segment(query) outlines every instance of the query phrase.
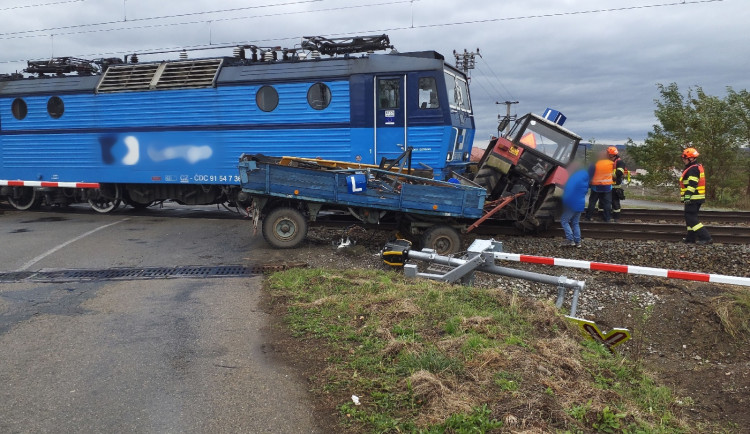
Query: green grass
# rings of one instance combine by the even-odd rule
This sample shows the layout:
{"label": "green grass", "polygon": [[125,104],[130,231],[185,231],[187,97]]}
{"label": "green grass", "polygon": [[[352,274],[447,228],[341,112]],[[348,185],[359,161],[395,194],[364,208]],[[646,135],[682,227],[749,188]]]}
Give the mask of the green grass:
{"label": "green grass", "polygon": [[[516,428],[502,424],[523,419],[527,424],[549,430],[617,432],[681,432],[689,430],[674,412],[678,407],[669,389],[656,383],[637,363],[611,353],[596,343],[581,340],[577,331],[549,305],[521,299],[502,290],[492,290],[446,285],[423,280],[408,281],[394,272],[296,269],[270,275],[268,286],[272,300],[300,345],[294,350],[303,359],[325,363],[325,369],[311,377],[313,392],[337,406],[342,425],[358,432],[488,432]],[[359,395],[362,405],[355,406],[350,395]],[[543,404],[544,411],[523,412]]]}

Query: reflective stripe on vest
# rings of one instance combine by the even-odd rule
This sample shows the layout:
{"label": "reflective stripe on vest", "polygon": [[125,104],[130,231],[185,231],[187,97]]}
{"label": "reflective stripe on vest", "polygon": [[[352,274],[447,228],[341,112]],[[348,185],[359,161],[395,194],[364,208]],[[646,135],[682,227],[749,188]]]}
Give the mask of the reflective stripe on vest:
{"label": "reflective stripe on vest", "polygon": [[[691,200],[696,200],[705,199],[705,175],[703,167],[701,164],[694,164],[685,169],[682,174],[679,181],[680,186],[681,198],[685,198],[687,193]],[[699,177],[691,176],[687,176],[687,172],[695,166],[699,169]],[[692,187],[687,184],[692,181],[697,181],[697,187]]]}
{"label": "reflective stripe on vest", "polygon": [[597,161],[595,165],[595,170],[591,182],[592,185],[613,185],[613,179],[612,175],[616,164],[612,161],[607,159],[603,160],[605,159]]}
{"label": "reflective stripe on vest", "polygon": [[[626,169],[623,167],[625,166],[617,168],[617,163],[622,160],[618,157],[614,162],[615,166],[613,167],[615,167],[612,173],[613,183],[617,178],[617,172],[619,171],[623,173],[623,181],[625,177]],[[615,184],[617,185],[613,185],[613,188],[622,188],[622,184]],[[627,181],[628,183],[630,180],[630,176],[628,171],[627,176],[628,176]]]}

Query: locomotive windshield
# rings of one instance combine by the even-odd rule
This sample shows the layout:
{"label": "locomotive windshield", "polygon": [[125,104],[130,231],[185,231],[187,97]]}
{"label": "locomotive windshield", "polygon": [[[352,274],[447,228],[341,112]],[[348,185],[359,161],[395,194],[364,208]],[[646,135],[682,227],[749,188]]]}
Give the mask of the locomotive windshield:
{"label": "locomotive windshield", "polygon": [[570,136],[559,129],[545,123],[532,118],[528,122],[525,128],[520,129],[511,133],[513,137],[512,141],[525,147],[539,152],[565,166],[573,157],[577,143],[577,139]]}
{"label": "locomotive windshield", "polygon": [[445,77],[446,87],[451,110],[459,110],[467,112],[471,112],[471,104],[469,96],[467,81],[462,77],[458,76],[452,72],[445,70]]}

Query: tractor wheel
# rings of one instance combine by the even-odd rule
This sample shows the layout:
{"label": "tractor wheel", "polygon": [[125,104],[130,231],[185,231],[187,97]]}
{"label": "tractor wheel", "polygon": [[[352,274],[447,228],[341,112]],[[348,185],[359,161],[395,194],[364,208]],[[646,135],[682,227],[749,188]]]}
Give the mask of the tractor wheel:
{"label": "tractor wheel", "polygon": [[44,195],[42,194],[32,187],[19,187],[19,193],[15,198],[13,194],[8,196],[8,201],[15,209],[24,211],[38,208],[41,204]]}
{"label": "tractor wheel", "polygon": [[483,187],[488,191],[490,195],[499,182],[503,174],[492,168],[488,167],[484,167],[480,169],[474,178],[473,181]]}
{"label": "tractor wheel", "polygon": [[293,248],[299,245],[303,241],[306,236],[308,227],[306,219],[300,211],[296,209],[288,207],[280,207],[273,210],[263,219],[262,226],[262,233],[264,238],[268,243],[277,248]]}
{"label": "tractor wheel", "polygon": [[459,251],[461,247],[461,239],[460,234],[457,230],[450,226],[442,225],[431,227],[425,231],[422,239],[423,241],[423,247],[435,250],[439,255],[447,255],[455,253]]}

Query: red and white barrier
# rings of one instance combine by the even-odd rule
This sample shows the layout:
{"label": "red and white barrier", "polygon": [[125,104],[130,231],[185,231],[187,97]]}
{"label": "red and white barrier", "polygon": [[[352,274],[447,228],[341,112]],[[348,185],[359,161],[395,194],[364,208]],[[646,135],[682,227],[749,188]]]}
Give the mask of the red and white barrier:
{"label": "red and white barrier", "polygon": [[99,188],[101,184],[97,183],[71,182],[57,182],[35,181],[2,180],[0,180],[0,186],[23,187],[44,187],[67,188]]}
{"label": "red and white barrier", "polygon": [[528,263],[558,266],[591,270],[662,277],[685,280],[738,285],[745,286],[750,286],[750,278],[722,275],[663,269],[629,265],[623,265],[568,259],[495,252],[493,254],[496,259]]}

